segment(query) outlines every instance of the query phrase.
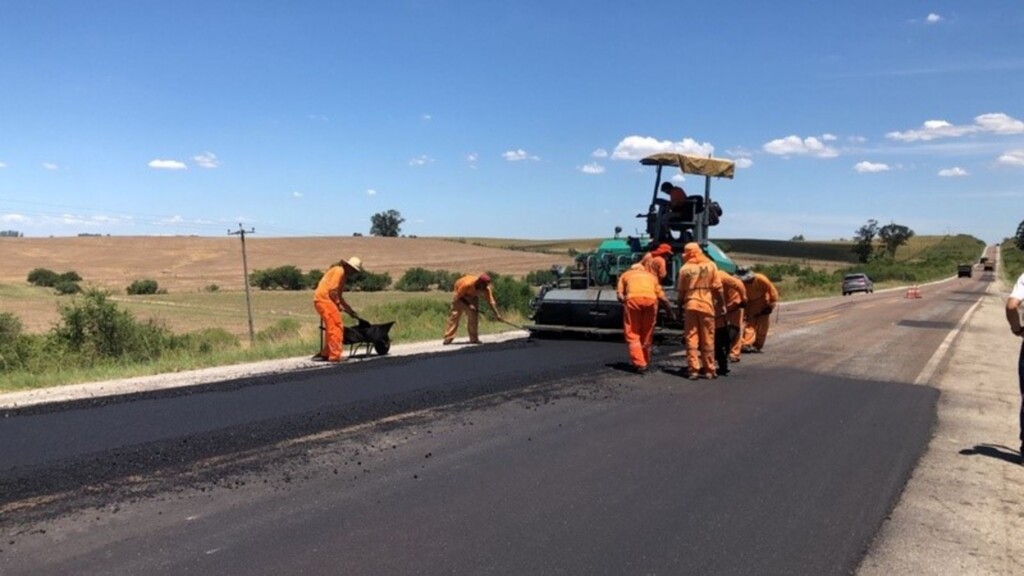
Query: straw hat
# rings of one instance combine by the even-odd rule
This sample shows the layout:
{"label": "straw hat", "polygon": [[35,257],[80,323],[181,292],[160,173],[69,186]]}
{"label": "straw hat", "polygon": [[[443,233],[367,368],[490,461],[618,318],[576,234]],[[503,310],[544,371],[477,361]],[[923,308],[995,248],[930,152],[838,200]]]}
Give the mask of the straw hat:
{"label": "straw hat", "polygon": [[361,258],[354,256],[341,263],[359,272],[363,271]]}

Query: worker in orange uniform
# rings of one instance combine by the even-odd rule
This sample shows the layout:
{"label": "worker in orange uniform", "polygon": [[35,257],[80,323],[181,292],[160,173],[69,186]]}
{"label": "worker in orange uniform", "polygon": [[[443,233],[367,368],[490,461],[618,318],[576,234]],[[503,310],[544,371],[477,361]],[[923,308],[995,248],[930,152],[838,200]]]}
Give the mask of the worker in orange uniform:
{"label": "worker in orange uniform", "polygon": [[653,250],[644,254],[640,262],[645,269],[653,274],[658,278],[659,282],[663,281],[667,275],[667,269],[666,258],[670,257],[672,253],[672,246],[666,243],[661,243]]}
{"label": "worker in orange uniform", "polygon": [[691,242],[685,245],[683,255],[684,263],[680,270],[677,283],[680,309],[684,319],[684,342],[686,347],[688,376],[689,380],[697,380],[702,373],[709,380],[717,377],[714,352],[715,319],[719,312],[724,314],[725,304],[723,285],[717,273],[717,267],[705,254],[697,243]]}
{"label": "worker in orange uniform", "polygon": [[659,301],[671,316],[672,306],[655,275],[644,268],[643,264],[635,263],[619,277],[616,290],[618,300],[624,304],[623,313],[623,329],[631,364],[636,371],[641,374],[645,373],[649,368],[654,327],[657,317]]}
{"label": "worker in orange uniform", "polygon": [[343,322],[341,311],[344,311],[354,318],[359,319],[358,315],[346,301],[343,295],[347,276],[362,271],[361,258],[353,256],[347,261],[343,260],[330,267],[320,279],[314,294],[314,307],[320,316],[325,332],[321,352],[312,358],[319,361],[338,362],[342,361]]}
{"label": "worker in orange uniform", "polygon": [[[722,283],[725,302],[725,313],[716,316],[715,341],[715,357],[718,375],[723,376],[727,375],[730,371],[728,366],[730,361],[738,361],[741,342],[743,312],[747,302],[745,285],[741,280],[726,272],[718,269],[717,274]],[[735,355],[731,351],[735,348]]]}
{"label": "worker in orange uniform", "polygon": [[489,306],[498,321],[503,321],[497,309],[496,303],[491,286],[491,277],[485,273],[478,276],[466,275],[456,280],[454,287],[454,296],[444,335],[443,344],[447,345],[453,342],[462,315],[467,313],[467,323],[470,343],[475,344],[480,342],[478,334],[478,313],[479,295],[481,291],[485,296]]}
{"label": "worker in orange uniform", "polygon": [[769,330],[770,315],[779,301],[779,294],[773,283],[763,274],[754,272],[748,268],[742,267],[737,269],[737,274],[744,283],[747,293],[747,305],[744,316],[744,330],[741,350],[745,353],[761,353]]}

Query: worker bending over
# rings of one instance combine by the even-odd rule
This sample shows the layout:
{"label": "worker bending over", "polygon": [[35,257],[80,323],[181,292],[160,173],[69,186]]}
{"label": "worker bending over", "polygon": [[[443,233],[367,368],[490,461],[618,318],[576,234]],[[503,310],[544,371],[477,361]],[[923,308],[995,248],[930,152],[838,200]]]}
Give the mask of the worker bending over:
{"label": "worker bending over", "polygon": [[717,272],[717,267],[703,252],[698,243],[690,242],[685,245],[683,255],[684,263],[680,270],[677,283],[680,310],[684,320],[684,342],[686,347],[688,376],[689,380],[697,380],[702,373],[709,380],[717,377],[714,352],[715,319],[719,312],[724,313],[725,308],[723,286]]}
{"label": "worker bending over", "polygon": [[661,243],[656,248],[649,252],[645,253],[639,263],[649,272],[655,275],[658,279],[659,283],[663,281],[667,275],[667,269],[666,258],[671,257],[672,251],[672,247],[666,243]]}
{"label": "worker bending over", "polygon": [[491,277],[485,273],[478,276],[470,275],[463,276],[455,282],[453,300],[444,335],[443,344],[447,345],[452,343],[456,334],[462,314],[467,314],[467,324],[469,336],[469,342],[474,344],[479,343],[478,326],[479,317],[478,313],[479,293],[483,292],[490,308],[498,321],[504,321],[498,311],[491,287]]}
{"label": "worker bending over", "polygon": [[729,373],[729,361],[739,361],[742,330],[743,314],[747,301],[745,286],[742,281],[728,273],[718,269],[717,274],[722,283],[725,302],[725,312],[716,316],[715,341],[715,356],[717,368],[717,374],[723,376]]}
{"label": "worker bending over", "polygon": [[755,272],[746,267],[737,268],[737,274],[744,283],[747,294],[747,306],[744,316],[744,331],[741,350],[745,353],[761,353],[768,333],[771,314],[779,300],[779,294],[773,283],[763,274]]}
{"label": "worker bending over", "polygon": [[314,306],[321,318],[325,333],[321,350],[313,359],[319,361],[338,362],[342,360],[343,327],[342,310],[358,320],[358,315],[346,301],[343,295],[347,275],[353,274],[362,271],[361,259],[354,256],[347,261],[343,260],[331,266],[321,278],[314,293]]}
{"label": "worker bending over", "polygon": [[636,371],[642,375],[649,368],[654,328],[656,322],[659,302],[664,305],[671,316],[672,307],[655,275],[645,269],[642,264],[636,263],[619,277],[616,290],[618,300],[623,303],[623,329],[631,364]]}

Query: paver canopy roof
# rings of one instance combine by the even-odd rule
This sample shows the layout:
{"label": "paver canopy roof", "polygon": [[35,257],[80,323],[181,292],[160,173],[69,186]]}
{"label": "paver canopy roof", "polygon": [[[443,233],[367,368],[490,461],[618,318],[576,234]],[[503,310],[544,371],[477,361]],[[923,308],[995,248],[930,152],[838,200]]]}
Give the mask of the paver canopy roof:
{"label": "paver canopy roof", "polygon": [[721,177],[732,179],[734,175],[735,165],[733,161],[719,158],[705,157],[674,153],[659,153],[643,158],[640,162],[644,165],[677,166],[683,173],[708,176]]}

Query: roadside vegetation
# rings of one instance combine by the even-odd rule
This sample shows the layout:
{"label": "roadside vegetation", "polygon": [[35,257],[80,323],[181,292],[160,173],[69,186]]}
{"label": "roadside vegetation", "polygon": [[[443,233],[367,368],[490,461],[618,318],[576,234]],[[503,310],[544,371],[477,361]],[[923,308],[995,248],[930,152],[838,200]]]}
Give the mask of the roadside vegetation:
{"label": "roadside vegetation", "polygon": [[[53,320],[46,326],[23,327],[30,316],[0,313],[0,391],[136,376],[271,359],[311,355],[319,349],[319,320],[313,309],[311,291],[324,273],[318,270],[303,271],[291,265],[251,272],[252,303],[255,339],[250,343],[244,290],[221,290],[214,285],[188,293],[168,293],[144,277],[118,293],[86,288],[80,295],[57,295],[53,285],[62,278],[78,285],[83,282],[75,273],[37,272],[28,285],[0,285],[0,297],[19,303],[18,310],[47,310]],[[853,242],[829,242],[726,240],[719,244],[743,255],[742,264],[752,264],[776,282],[785,301],[838,294],[843,273],[864,271],[876,281],[876,288],[929,281],[953,275],[958,261],[976,262],[984,243],[969,236],[911,238],[890,254],[880,241],[869,260],[858,264]],[[390,333],[394,344],[439,339],[448,314],[453,284],[460,272],[411,268],[394,282],[390,275],[368,271],[349,280],[346,297],[356,310],[372,323],[396,322]],[[521,278],[489,272],[502,315],[513,324],[528,323],[529,303],[538,286],[554,278],[551,270],[536,270]],[[541,242],[542,250],[588,250],[587,241]],[[1024,268],[1020,251],[1004,247],[1004,271]],[[484,304],[481,316],[481,333],[508,331],[510,326],[490,320]],[[533,249],[538,243],[523,242],[518,249]]]}

